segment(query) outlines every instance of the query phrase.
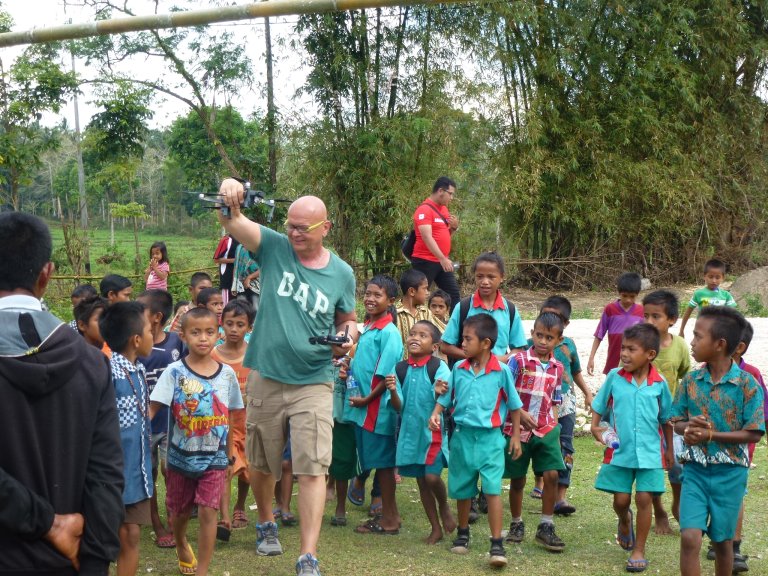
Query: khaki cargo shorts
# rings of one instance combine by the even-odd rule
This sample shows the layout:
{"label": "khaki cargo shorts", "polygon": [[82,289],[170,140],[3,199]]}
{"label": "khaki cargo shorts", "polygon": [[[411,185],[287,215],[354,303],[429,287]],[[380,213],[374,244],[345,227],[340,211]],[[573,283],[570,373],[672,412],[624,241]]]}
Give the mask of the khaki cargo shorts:
{"label": "khaki cargo shorts", "polygon": [[333,382],[304,385],[288,384],[262,377],[258,371],[254,370],[249,375],[246,386],[246,426],[247,434],[246,443],[247,457],[251,467],[262,473],[272,474],[279,481],[282,473],[282,456],[287,440],[289,423],[290,429],[293,473],[297,475],[319,476],[327,474],[332,455],[333,401]]}

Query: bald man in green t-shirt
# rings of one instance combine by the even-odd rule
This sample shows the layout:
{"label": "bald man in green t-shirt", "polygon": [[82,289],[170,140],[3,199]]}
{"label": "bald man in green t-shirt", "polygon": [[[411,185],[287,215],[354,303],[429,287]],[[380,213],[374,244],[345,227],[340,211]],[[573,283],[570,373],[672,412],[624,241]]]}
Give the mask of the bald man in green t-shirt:
{"label": "bald man in green t-shirt", "polygon": [[[271,513],[274,484],[280,479],[282,452],[286,442],[286,430],[290,424],[293,472],[299,479],[298,505],[301,525],[301,554],[296,567],[303,574],[320,574],[316,556],[325,498],[325,477],[331,458],[332,426],[332,357],[346,354],[357,337],[354,275],[351,267],[322,245],[331,227],[324,202],[315,196],[301,197],[291,204],[284,224],[285,235],[250,221],[240,211],[245,187],[236,179],[225,179],[220,188],[221,199],[231,209],[231,218],[219,217],[226,230],[250,252],[262,271],[261,302],[244,364],[253,369],[247,383],[247,448],[251,471],[250,477],[259,512],[257,554],[274,555],[283,553]],[[310,344],[309,337],[325,334],[330,330],[342,335],[348,329],[352,340],[344,345],[331,348]]]}

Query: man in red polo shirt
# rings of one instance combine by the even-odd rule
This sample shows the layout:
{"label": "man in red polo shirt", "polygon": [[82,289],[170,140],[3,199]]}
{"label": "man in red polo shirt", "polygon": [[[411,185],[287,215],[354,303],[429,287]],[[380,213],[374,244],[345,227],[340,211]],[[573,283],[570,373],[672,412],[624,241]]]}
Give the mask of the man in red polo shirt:
{"label": "man in red polo shirt", "polygon": [[451,236],[458,228],[458,219],[448,211],[448,206],[452,200],[456,190],[455,182],[448,177],[442,176],[435,182],[431,195],[416,210],[413,217],[416,239],[412,256],[412,267],[424,273],[430,285],[434,281],[438,287],[447,292],[451,298],[451,308],[460,301],[460,293],[452,262],[449,257],[451,246]]}

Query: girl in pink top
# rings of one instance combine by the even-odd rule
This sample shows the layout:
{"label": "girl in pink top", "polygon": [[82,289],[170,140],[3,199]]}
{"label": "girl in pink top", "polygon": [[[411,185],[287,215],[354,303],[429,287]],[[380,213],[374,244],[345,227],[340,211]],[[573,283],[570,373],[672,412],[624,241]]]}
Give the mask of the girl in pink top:
{"label": "girl in pink top", "polygon": [[155,289],[167,290],[167,279],[170,271],[169,266],[166,246],[164,242],[159,241],[152,244],[150,248],[150,262],[145,272],[146,290]]}

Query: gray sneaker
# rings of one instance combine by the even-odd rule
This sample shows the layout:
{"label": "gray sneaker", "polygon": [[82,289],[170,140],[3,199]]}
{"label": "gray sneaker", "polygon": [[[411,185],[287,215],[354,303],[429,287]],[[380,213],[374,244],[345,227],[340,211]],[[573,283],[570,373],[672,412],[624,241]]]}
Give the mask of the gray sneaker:
{"label": "gray sneaker", "polygon": [[297,576],[321,576],[321,574],[318,566],[319,562],[310,552],[298,558],[296,565],[296,572]]}
{"label": "gray sneaker", "polygon": [[278,526],[273,522],[267,522],[256,526],[257,531],[256,554],[263,556],[274,556],[283,554],[283,550],[278,538]]}

